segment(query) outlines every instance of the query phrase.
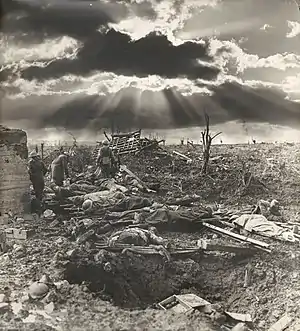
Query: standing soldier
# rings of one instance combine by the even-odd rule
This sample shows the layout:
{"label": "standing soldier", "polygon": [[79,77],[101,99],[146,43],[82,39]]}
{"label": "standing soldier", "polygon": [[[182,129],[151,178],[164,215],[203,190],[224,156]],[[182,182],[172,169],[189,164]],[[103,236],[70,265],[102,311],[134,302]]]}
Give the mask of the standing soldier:
{"label": "standing soldier", "polygon": [[111,173],[112,177],[115,177],[120,168],[121,162],[120,157],[118,151],[116,147],[113,147],[112,150],[113,156],[114,158],[112,166]]}
{"label": "standing soldier", "polygon": [[47,173],[47,169],[44,163],[41,159],[39,155],[34,151],[32,151],[29,155],[28,171],[33,187],[35,194],[36,197],[40,204],[42,202],[44,187],[45,187],[44,178],[45,174]]}
{"label": "standing soldier", "polygon": [[104,141],[102,146],[99,151],[96,163],[97,163],[97,167],[100,167],[101,169],[102,174],[104,178],[109,178],[111,173],[111,169],[114,162],[114,158],[112,150],[109,146],[109,142],[108,141]]}
{"label": "standing soldier", "polygon": [[53,161],[51,165],[51,174],[52,182],[53,182],[58,186],[63,186],[64,179],[69,177],[68,166],[68,154],[60,151],[60,152],[59,156],[55,159]]}

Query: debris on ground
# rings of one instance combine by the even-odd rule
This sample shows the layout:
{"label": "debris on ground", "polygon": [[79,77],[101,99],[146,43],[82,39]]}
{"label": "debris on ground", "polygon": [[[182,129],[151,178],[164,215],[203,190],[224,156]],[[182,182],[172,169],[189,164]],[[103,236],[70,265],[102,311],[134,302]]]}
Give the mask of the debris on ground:
{"label": "debris on ground", "polygon": [[[141,320],[140,330],[155,318],[155,330],[168,329],[179,330],[180,326],[205,325],[208,330],[286,330],[296,325],[300,295],[298,266],[300,259],[297,210],[296,201],[286,198],[293,185],[287,173],[282,171],[280,184],[264,165],[259,165],[260,155],[264,151],[246,149],[239,157],[249,160],[247,169],[238,162],[235,153],[228,148],[221,153],[219,147],[211,146],[216,156],[211,157],[208,174],[201,174],[201,151],[196,149],[160,148],[158,142],[142,138],[139,132],[109,137],[111,146],[117,147],[122,156],[120,170],[113,179],[95,175],[93,148],[85,149],[81,157],[78,146],[76,158],[89,160],[81,166],[71,166],[70,179],[61,187],[54,185],[47,176],[42,213],[30,219],[10,216],[2,226],[0,236],[0,315],[4,317],[0,328],[23,323],[38,325],[43,324],[54,330],[63,325],[65,330],[77,328],[71,327],[70,316],[77,316],[79,311],[89,319],[91,311],[101,316],[99,330],[107,317],[113,323],[116,312],[125,319],[129,307],[135,320]],[[274,156],[272,172],[279,173]],[[168,316],[168,327],[163,326],[161,321]],[[277,200],[282,197],[279,216]],[[268,192],[273,184],[273,194]],[[117,324],[111,329],[121,329]],[[281,188],[286,183],[286,192]],[[293,169],[298,165],[291,162]]]}

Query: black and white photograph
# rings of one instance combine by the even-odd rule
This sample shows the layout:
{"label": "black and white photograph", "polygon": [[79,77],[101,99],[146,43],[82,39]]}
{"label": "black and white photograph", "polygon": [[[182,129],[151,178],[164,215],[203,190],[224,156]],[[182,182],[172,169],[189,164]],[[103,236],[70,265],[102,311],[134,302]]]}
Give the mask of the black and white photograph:
{"label": "black and white photograph", "polygon": [[0,0],[0,331],[300,331],[300,0]]}

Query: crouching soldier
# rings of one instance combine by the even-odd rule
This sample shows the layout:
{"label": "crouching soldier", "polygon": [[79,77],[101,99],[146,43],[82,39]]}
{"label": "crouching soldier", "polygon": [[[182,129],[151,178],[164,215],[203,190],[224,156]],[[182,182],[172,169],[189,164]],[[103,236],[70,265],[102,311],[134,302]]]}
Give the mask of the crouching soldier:
{"label": "crouching soldier", "polygon": [[69,177],[68,166],[68,159],[69,155],[67,153],[63,152],[60,151],[60,152],[59,156],[55,159],[53,161],[51,165],[51,172],[52,182],[56,184],[58,186],[62,187],[64,182],[65,177],[67,178]]}

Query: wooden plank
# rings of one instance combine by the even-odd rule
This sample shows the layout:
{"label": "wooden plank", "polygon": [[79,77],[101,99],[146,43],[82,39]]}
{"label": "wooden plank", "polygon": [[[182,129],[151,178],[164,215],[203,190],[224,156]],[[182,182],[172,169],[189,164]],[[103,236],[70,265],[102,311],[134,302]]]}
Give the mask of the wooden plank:
{"label": "wooden plank", "polygon": [[175,296],[178,300],[189,306],[193,308],[197,308],[206,306],[211,304],[211,303],[204,299],[192,293],[187,293],[189,294],[175,295]]}
{"label": "wooden plank", "polygon": [[138,136],[139,138],[141,134],[141,130],[138,130],[133,132],[127,133],[116,134],[112,135],[113,138],[122,137],[127,137],[129,138],[133,136]]}
{"label": "wooden plank", "polygon": [[237,234],[229,231],[210,224],[204,222],[203,225],[204,226],[209,229],[215,232],[226,235],[236,240],[249,243],[261,249],[263,249],[268,252],[271,252],[269,248],[270,245],[260,241]]}
{"label": "wooden plank", "polygon": [[[104,249],[109,251],[120,252],[124,249],[128,249],[133,248],[137,251],[139,250],[142,252],[149,252],[153,253],[153,249],[147,246],[136,246],[128,244],[119,244],[115,246],[108,246],[107,244],[99,243],[96,242],[95,245],[98,249]],[[192,249],[176,249],[169,251],[170,256],[171,255],[180,255],[193,254],[199,252],[199,248],[196,248]]]}
{"label": "wooden plank", "polygon": [[284,315],[284,316],[269,328],[268,331],[283,331],[292,323],[293,319],[287,314]]}
{"label": "wooden plank", "polygon": [[255,251],[253,248],[249,247],[241,247],[229,245],[216,244],[207,242],[207,241],[200,239],[197,243],[198,247],[206,251],[221,251],[233,253],[245,254],[250,253],[254,253]]}
{"label": "wooden plank", "polygon": [[176,151],[173,151],[173,154],[177,155],[183,158],[188,161],[192,161],[192,159],[183,154]]}
{"label": "wooden plank", "polygon": [[147,191],[148,192],[156,192],[153,190],[149,189],[147,185],[137,176],[126,167],[126,165],[121,165],[120,170],[123,170],[124,171],[129,175],[136,179]]}
{"label": "wooden plank", "polygon": [[232,312],[225,311],[225,314],[232,318],[233,319],[237,321],[251,323],[252,321],[251,315],[247,313],[247,314],[234,313]]}

